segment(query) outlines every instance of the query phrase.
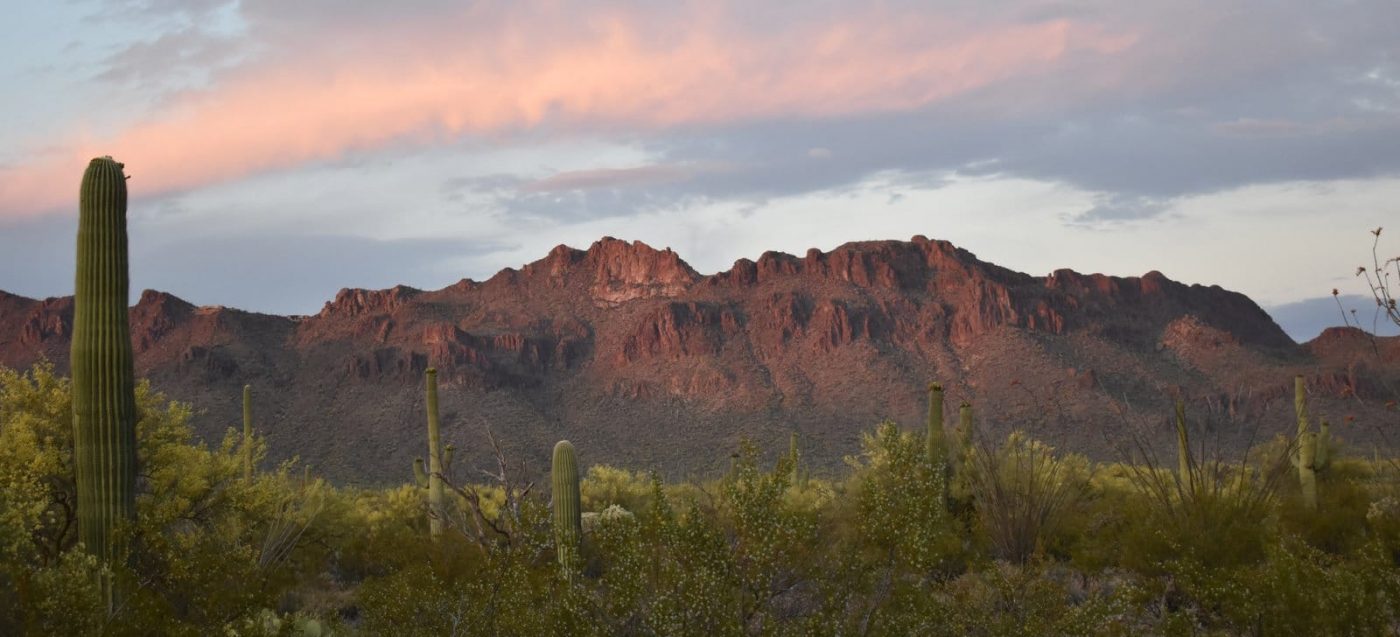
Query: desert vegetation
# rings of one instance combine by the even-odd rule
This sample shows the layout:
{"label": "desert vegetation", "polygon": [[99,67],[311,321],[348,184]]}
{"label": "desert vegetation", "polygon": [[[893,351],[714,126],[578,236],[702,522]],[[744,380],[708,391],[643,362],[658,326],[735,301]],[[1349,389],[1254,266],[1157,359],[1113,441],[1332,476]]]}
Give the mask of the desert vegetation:
{"label": "desert vegetation", "polygon": [[[1183,400],[1173,414],[1125,416],[1120,462],[1094,462],[1020,431],[995,439],[978,427],[975,404],[947,407],[942,384],[929,384],[927,421],[916,427],[876,423],[840,473],[815,474],[803,462],[802,439],[794,433],[785,451],[743,443],[723,476],[683,482],[588,462],[588,440],[557,442],[548,479],[506,456],[493,433],[481,442],[496,460],[494,467],[464,466],[452,445],[443,446],[435,371],[424,374],[427,457],[404,469],[404,484],[373,489],[331,485],[296,459],[271,466],[258,426],[256,396],[243,389],[243,422],[215,445],[197,441],[188,424],[193,411],[133,377],[126,313],[125,182],[120,163],[95,159],[83,181],[71,379],[46,363],[0,375],[0,634],[334,635],[997,635],[1394,634],[1400,623],[1400,464],[1378,450],[1348,449],[1323,414],[1313,414],[1304,378],[1294,384],[1294,423],[1281,423],[1240,454],[1211,450]],[[1141,423],[1168,423],[1176,432],[1175,460],[1164,461]]]}
{"label": "desert vegetation", "polygon": [[1400,626],[1400,466],[1389,458],[1354,455],[1315,426],[1299,393],[1299,436],[1278,436],[1238,460],[1199,454],[1189,439],[1190,413],[1175,415],[1183,433],[1176,462],[1158,462],[1147,446],[1133,462],[1099,463],[1054,449],[1021,432],[995,442],[977,436],[972,410],[947,429],[936,411],[918,432],[888,421],[874,426],[841,476],[810,475],[801,465],[800,438],[788,451],[742,446],[727,474],[708,481],[675,483],[611,466],[586,466],[587,442],[558,444],[548,488],[504,457],[490,470],[453,466],[448,450],[402,486],[373,489],[335,487],[295,462],[266,467],[263,439],[233,428],[217,447],[195,443],[187,424],[192,408],[168,401],[145,383],[135,385],[137,478],[133,519],[113,523],[113,555],[87,549],[82,526],[73,423],[75,384],[41,365],[0,375],[0,630],[7,634],[163,634],[312,635],[345,634],[497,635],[598,634],[674,635],[1386,634]]}

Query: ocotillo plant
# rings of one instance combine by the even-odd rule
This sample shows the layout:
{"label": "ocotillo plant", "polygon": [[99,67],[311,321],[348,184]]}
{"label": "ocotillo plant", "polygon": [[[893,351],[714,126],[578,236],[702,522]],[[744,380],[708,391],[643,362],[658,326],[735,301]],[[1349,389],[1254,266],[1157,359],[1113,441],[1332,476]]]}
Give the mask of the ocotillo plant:
{"label": "ocotillo plant", "polygon": [[1309,428],[1309,416],[1306,395],[1306,389],[1304,376],[1300,375],[1295,376],[1295,412],[1297,420],[1297,436],[1301,437]]}
{"label": "ocotillo plant", "polygon": [[426,392],[428,427],[429,449],[428,467],[429,471],[427,476],[430,535],[435,538],[440,536],[443,530],[446,511],[443,505],[444,495],[442,456],[440,444],[440,425],[438,411],[438,398],[435,368],[428,368],[426,372]]}
{"label": "ocotillo plant", "polygon": [[573,567],[578,552],[582,533],[581,519],[579,475],[574,446],[564,439],[556,444],[553,451],[551,476],[552,480],[553,524],[558,559],[562,574],[567,578],[572,577]]}
{"label": "ocotillo plant", "polygon": [[74,456],[79,537],[87,551],[105,561],[121,558],[126,546],[114,532],[119,525],[135,518],[136,454],[134,376],[127,307],[129,290],[126,221],[127,191],[123,165],[108,157],[92,159],[83,177],[81,187],[71,358],[74,430]]}
{"label": "ocotillo plant", "polygon": [[1195,490],[1195,479],[1192,471],[1193,461],[1190,450],[1188,432],[1185,417],[1185,408],[1184,401],[1178,397],[1175,403],[1175,422],[1177,434],[1178,460],[1178,478],[1183,491],[1189,493]]}
{"label": "ocotillo plant", "polygon": [[245,385],[243,389],[242,403],[243,413],[243,469],[245,482],[251,482],[253,474],[253,444],[252,421],[252,408],[251,385]]}

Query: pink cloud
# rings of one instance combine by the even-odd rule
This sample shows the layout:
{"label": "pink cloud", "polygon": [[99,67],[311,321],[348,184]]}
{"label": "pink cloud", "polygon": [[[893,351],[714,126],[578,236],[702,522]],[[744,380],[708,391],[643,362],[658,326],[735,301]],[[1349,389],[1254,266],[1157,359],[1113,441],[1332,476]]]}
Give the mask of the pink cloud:
{"label": "pink cloud", "polygon": [[[473,11],[413,28],[351,29],[298,43],[305,50],[286,50],[224,76],[209,90],[180,97],[152,115],[106,137],[66,139],[58,158],[0,169],[0,216],[70,207],[83,167],[91,156],[110,154],[127,164],[134,196],[173,192],[392,145],[428,146],[470,136],[503,138],[515,132],[543,128],[554,134],[657,130],[779,118],[815,118],[914,109],[1023,76],[1048,72],[1069,55],[1116,53],[1134,44],[1134,36],[1068,20],[983,27],[921,12],[872,11],[866,16],[804,22],[770,35],[735,27],[736,19],[723,10],[699,9],[671,18],[680,26],[658,33],[647,17],[623,11],[600,12],[583,21],[522,19]],[[459,23],[475,27],[452,34]]]}

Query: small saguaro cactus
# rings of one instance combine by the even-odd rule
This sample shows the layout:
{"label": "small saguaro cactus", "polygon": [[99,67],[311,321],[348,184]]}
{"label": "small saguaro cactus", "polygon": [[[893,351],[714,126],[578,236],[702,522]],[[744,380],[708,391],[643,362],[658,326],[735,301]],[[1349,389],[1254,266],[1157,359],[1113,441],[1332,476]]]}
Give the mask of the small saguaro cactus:
{"label": "small saguaro cactus", "polygon": [[973,420],[973,406],[968,402],[963,402],[960,406],[959,415],[960,416],[959,433],[960,455],[965,463],[966,457],[972,452],[973,446],[974,423]]}
{"label": "small saguaro cactus", "polygon": [[428,484],[428,476],[425,467],[424,461],[422,457],[416,457],[413,463],[413,470],[416,485],[421,488],[427,488]]}
{"label": "small saguaro cactus", "polygon": [[[127,308],[129,290],[127,233],[126,229],[127,191],[123,165],[106,156],[90,161],[81,182],[71,357],[76,503],[79,537],[87,551],[105,562],[122,558],[126,547],[117,534],[117,527],[135,518],[136,472],[136,411],[132,349]],[[120,596],[104,580],[109,605],[115,604]]]}
{"label": "small saguaro cactus", "polygon": [[1307,401],[1305,379],[1299,374],[1295,378],[1295,411],[1297,418],[1297,439],[1298,449],[1295,459],[1295,465],[1298,470],[1304,505],[1309,509],[1315,510],[1317,506],[1317,473],[1325,470],[1330,464],[1332,454],[1330,448],[1330,424],[1324,419],[1320,423],[1321,434],[1310,431],[1310,415]]}
{"label": "small saguaro cactus", "polygon": [[243,459],[243,474],[245,482],[251,482],[253,475],[253,452],[252,407],[251,385],[244,385],[242,399],[243,421],[243,447],[242,451]]}
{"label": "small saguaro cactus", "polygon": [[930,382],[928,386],[928,412],[926,426],[926,453],[929,464],[935,467],[946,467],[946,444],[944,428],[944,393],[942,385],[936,382]]}
{"label": "small saguaro cactus", "polygon": [[437,538],[442,534],[446,512],[444,507],[443,460],[440,443],[440,425],[438,411],[438,399],[436,373],[435,368],[427,368],[426,373],[426,391],[429,449],[427,482],[428,488],[429,523],[431,536]]}
{"label": "small saguaro cactus", "polygon": [[553,526],[560,569],[566,578],[572,577],[573,565],[578,554],[581,537],[581,516],[579,474],[574,447],[568,440],[562,440],[556,444],[553,451],[551,476],[552,481]]}
{"label": "small saguaro cactus", "polygon": [[789,461],[791,465],[791,486],[798,487],[802,485],[804,476],[800,463],[801,458],[799,448],[798,434],[795,432],[790,433],[790,442],[788,456]]}
{"label": "small saguaro cactus", "polygon": [[955,500],[966,502],[970,499],[972,487],[973,455],[973,409],[970,403],[964,401],[959,408],[959,424],[958,431],[959,449],[956,455],[956,461],[953,466],[953,477],[950,493],[951,497]]}
{"label": "small saguaro cactus", "polygon": [[1316,455],[1315,457],[1314,466],[1317,470],[1326,470],[1330,465],[1331,459],[1333,454],[1330,445],[1330,424],[1326,418],[1320,419],[1320,431],[1318,435]]}

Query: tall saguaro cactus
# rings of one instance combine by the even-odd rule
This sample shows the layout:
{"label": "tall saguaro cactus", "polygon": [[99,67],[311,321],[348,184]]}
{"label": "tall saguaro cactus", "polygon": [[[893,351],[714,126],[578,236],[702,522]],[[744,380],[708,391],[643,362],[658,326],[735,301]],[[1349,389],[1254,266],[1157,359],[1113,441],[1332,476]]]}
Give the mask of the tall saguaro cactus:
{"label": "tall saguaro cactus", "polygon": [[136,446],[133,356],[128,321],[128,251],[126,227],[127,191],[123,165],[108,157],[92,159],[81,183],[71,362],[74,428],[74,456],[79,536],[88,552],[106,561],[122,558],[125,546],[114,530],[135,516]]}
{"label": "tall saguaro cactus", "polygon": [[436,373],[435,368],[428,368],[426,372],[426,394],[429,444],[428,473],[428,494],[430,533],[433,538],[440,537],[444,527],[445,509],[443,505],[444,495],[442,456],[440,440],[440,425],[438,411],[438,399]]}
{"label": "tall saguaro cactus", "polygon": [[568,440],[561,440],[554,446],[551,471],[553,508],[553,524],[559,564],[565,576],[570,577],[572,573],[572,564],[578,553],[580,541],[582,535],[580,497],[579,474],[574,447]]}
{"label": "tall saguaro cactus", "polygon": [[245,385],[243,389],[242,401],[243,419],[243,473],[245,482],[251,482],[253,477],[253,454],[252,405],[251,385]]}

